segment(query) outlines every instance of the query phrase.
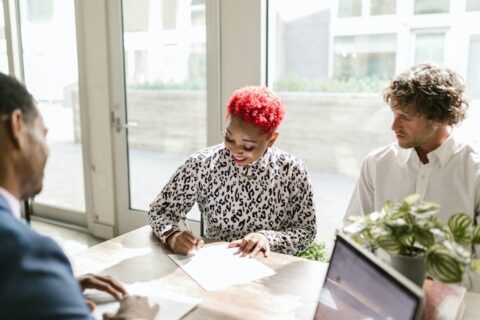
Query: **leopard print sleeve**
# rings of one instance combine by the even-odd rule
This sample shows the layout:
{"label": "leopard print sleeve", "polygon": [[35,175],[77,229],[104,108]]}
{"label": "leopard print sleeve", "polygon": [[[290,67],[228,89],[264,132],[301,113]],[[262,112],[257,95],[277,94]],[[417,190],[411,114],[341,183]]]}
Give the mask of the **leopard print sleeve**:
{"label": "leopard print sleeve", "polygon": [[315,207],[312,188],[308,172],[303,163],[299,161],[292,166],[289,181],[287,185],[289,190],[290,195],[286,207],[286,211],[287,219],[281,231],[267,230],[258,231],[267,237],[272,251],[295,255],[310,246],[315,238],[317,229]]}
{"label": "leopard print sleeve", "polygon": [[164,233],[172,229],[178,230],[178,222],[185,216],[195,203],[197,198],[197,178],[200,167],[195,156],[191,156],[184,164],[179,167],[170,179],[156,199],[150,204],[150,208],[148,215],[151,227],[156,236],[163,241],[162,236]]}
{"label": "leopard print sleeve", "polygon": [[316,235],[316,223],[312,189],[307,170],[301,161],[295,157],[274,147],[270,147],[262,158],[248,166],[239,166],[234,162],[230,153],[222,144],[203,149],[194,154],[178,169],[150,207],[149,216],[151,226],[155,234],[164,242],[163,235],[170,230],[178,230],[177,223],[197,202],[204,224],[204,235],[210,239],[226,241],[232,241],[240,239],[252,232],[262,232],[268,239],[272,251],[289,254],[296,254],[310,245]]}

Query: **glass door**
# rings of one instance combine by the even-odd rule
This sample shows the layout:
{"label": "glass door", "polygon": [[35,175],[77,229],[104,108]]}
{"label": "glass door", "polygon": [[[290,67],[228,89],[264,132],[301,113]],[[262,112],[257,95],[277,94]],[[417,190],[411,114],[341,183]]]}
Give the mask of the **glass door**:
{"label": "glass door", "polygon": [[[123,82],[113,87],[124,89],[114,93],[115,104],[113,113],[115,137],[116,174],[119,232],[122,233],[147,223],[147,213],[150,204],[159,193],[179,165],[192,153],[207,145],[206,46],[205,0],[122,0],[119,10],[121,17],[121,39],[122,55],[118,62],[123,66],[121,73],[117,73],[112,77]],[[118,159],[120,153],[122,158]]]}
{"label": "glass door", "polygon": [[86,225],[84,180],[82,146],[82,139],[80,127],[80,116],[76,35],[74,0],[20,0],[19,5],[19,12],[22,56],[25,85],[35,98],[41,113],[49,130],[47,138],[50,151],[50,156],[46,168],[43,191],[34,199],[34,214],[41,215],[82,225]]}
{"label": "glass door", "polygon": [[7,47],[7,43],[5,37],[5,26],[4,11],[3,2],[0,2],[0,72],[7,74],[9,73],[8,62]]}

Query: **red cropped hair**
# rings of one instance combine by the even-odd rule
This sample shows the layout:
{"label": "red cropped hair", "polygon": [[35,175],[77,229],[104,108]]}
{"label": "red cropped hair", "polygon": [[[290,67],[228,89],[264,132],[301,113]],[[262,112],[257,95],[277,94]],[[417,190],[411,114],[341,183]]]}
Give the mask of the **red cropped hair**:
{"label": "red cropped hair", "polygon": [[265,87],[260,87],[250,86],[236,90],[233,94],[227,107],[227,117],[234,115],[238,116],[244,121],[252,124],[257,127],[261,128],[266,133],[272,133],[278,128],[285,114],[285,109],[280,98],[267,88]]}

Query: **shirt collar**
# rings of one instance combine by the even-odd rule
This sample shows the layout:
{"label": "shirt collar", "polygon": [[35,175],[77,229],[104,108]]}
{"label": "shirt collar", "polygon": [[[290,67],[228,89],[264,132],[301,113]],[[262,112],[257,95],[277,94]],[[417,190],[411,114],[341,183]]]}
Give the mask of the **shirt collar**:
{"label": "shirt collar", "polygon": [[448,162],[451,158],[457,151],[461,145],[459,141],[452,135],[454,134],[450,134],[450,136],[445,140],[443,144],[433,151],[427,155],[430,161],[430,154],[434,157],[435,157],[439,160],[442,167],[445,167]]}
{"label": "shirt collar", "polygon": [[266,164],[268,158],[271,153],[271,151],[273,147],[268,147],[264,154],[258,159],[254,162],[249,165],[251,167],[258,167],[263,165]]}
{"label": "shirt collar", "polygon": [[18,199],[5,189],[1,187],[0,188],[0,195],[1,195],[6,199],[7,203],[12,211],[14,217],[15,217],[20,220],[21,219],[20,212],[20,203]]}
{"label": "shirt collar", "polygon": [[[427,154],[430,163],[436,159],[439,160],[442,167],[445,167],[450,159],[456,152],[459,148],[460,144],[457,140],[452,133],[438,148]],[[405,148],[400,148],[397,143],[398,151],[398,160],[400,164],[404,164],[415,159],[419,161],[418,156],[413,148],[403,149]]]}
{"label": "shirt collar", "polygon": [[[229,159],[232,161],[229,163],[233,164],[234,167],[236,171],[245,174],[247,174],[258,173],[256,172],[263,169],[260,169],[266,166],[271,155],[275,147],[272,146],[267,148],[266,152],[258,159],[250,164],[245,166],[241,166],[235,163],[234,159]],[[231,155],[230,150],[229,152],[224,145],[222,146],[225,151],[225,155],[231,158]]]}
{"label": "shirt collar", "polygon": [[401,148],[396,142],[396,145],[398,149],[398,157],[397,157],[399,164],[405,164],[416,155],[413,148],[407,148],[409,149]]}

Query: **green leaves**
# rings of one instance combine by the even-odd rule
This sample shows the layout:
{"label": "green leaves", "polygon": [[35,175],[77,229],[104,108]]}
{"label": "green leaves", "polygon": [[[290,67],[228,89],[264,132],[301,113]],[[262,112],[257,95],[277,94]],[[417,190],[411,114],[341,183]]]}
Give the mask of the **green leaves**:
{"label": "green leaves", "polygon": [[474,229],[472,233],[472,244],[480,244],[480,225],[477,225]]}
{"label": "green leaves", "polygon": [[455,231],[463,231],[468,228],[472,224],[472,220],[467,214],[463,213],[457,213],[449,218],[448,223],[449,228],[455,233]]}
{"label": "green leaves", "polygon": [[399,241],[388,236],[382,236],[376,239],[379,247],[392,254],[400,254],[401,249],[402,251],[402,246]]}
{"label": "green leaves", "polygon": [[465,268],[470,267],[480,274],[480,260],[472,260],[471,244],[480,244],[480,226],[473,226],[472,218],[467,213],[458,213],[451,216],[446,224],[435,216],[440,208],[437,204],[421,201],[420,196],[415,194],[397,202],[387,201],[380,212],[374,212],[366,216],[352,217],[353,223],[344,227],[343,231],[361,244],[374,249],[381,248],[393,255],[414,256],[426,254],[427,269],[434,278],[444,282],[457,282],[461,280]]}
{"label": "green leaves", "polygon": [[448,222],[448,226],[450,230],[453,235],[455,241],[464,244],[470,244],[472,241],[472,235],[473,229],[472,224],[472,220],[467,214],[463,213],[457,213],[449,218]]}
{"label": "green leaves", "polygon": [[464,266],[457,260],[452,256],[450,252],[443,247],[439,245],[434,245],[427,253],[427,270],[434,279],[444,282],[449,283],[460,282],[464,271]]}
{"label": "green leaves", "polygon": [[325,245],[324,243],[320,243],[314,242],[310,247],[303,251],[298,254],[299,257],[302,257],[308,259],[317,261],[328,262],[329,258],[329,257],[326,251]]}
{"label": "green leaves", "polygon": [[423,253],[435,243],[435,234],[430,231],[433,229],[439,231],[439,225],[438,220],[434,215],[439,210],[439,206],[433,203],[425,202],[420,201],[420,195],[414,194],[399,202],[387,201],[380,212],[374,212],[366,216],[360,217],[352,217],[353,223],[344,227],[343,231],[347,234],[354,235],[358,242],[364,244],[368,244],[373,248],[380,247],[392,254],[398,254],[410,256],[414,256]]}
{"label": "green leaves", "polygon": [[413,194],[404,198],[402,202],[402,206],[403,204],[407,206],[408,206],[408,208],[416,203],[420,200],[420,196],[417,194]]}
{"label": "green leaves", "polygon": [[414,237],[423,247],[428,248],[434,245],[435,241],[435,239],[434,234],[430,231],[418,226],[414,226],[413,228],[414,236],[413,234]]}

